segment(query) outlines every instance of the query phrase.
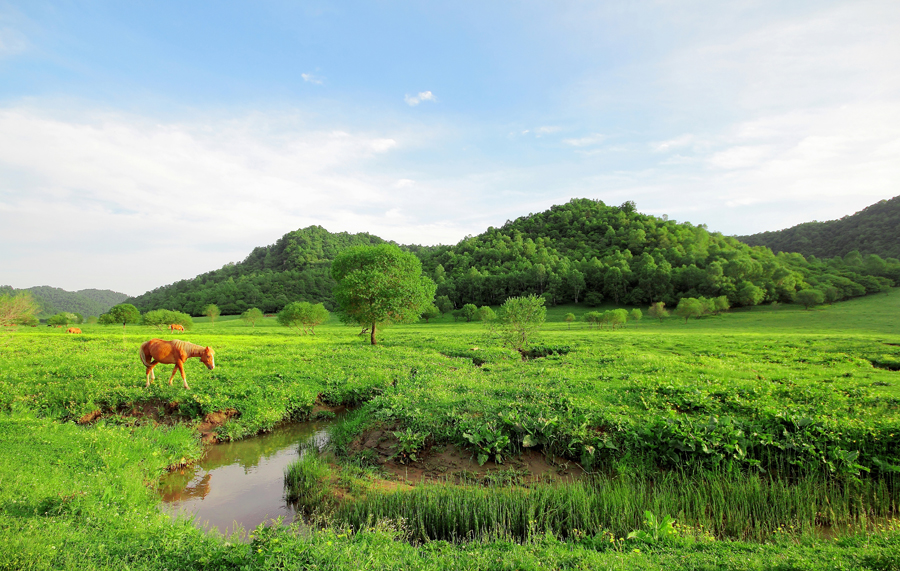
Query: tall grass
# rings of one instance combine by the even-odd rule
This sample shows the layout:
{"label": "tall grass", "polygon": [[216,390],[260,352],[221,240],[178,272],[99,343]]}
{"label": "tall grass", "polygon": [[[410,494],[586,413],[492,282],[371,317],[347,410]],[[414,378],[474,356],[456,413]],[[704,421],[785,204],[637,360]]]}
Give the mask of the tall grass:
{"label": "tall grass", "polygon": [[871,522],[897,516],[900,499],[900,477],[874,481],[830,480],[813,475],[792,482],[755,475],[709,473],[690,475],[672,472],[653,478],[625,475],[572,482],[557,486],[539,485],[531,488],[506,486],[464,487],[449,483],[436,483],[400,491],[371,491],[365,498],[338,508],[334,520],[356,527],[383,520],[405,521],[414,540],[478,541],[501,540],[524,542],[549,533],[561,539],[580,534],[597,535],[606,532],[621,538],[642,525],[645,510],[674,517],[682,530],[727,539],[763,541],[778,533],[821,534],[824,526],[834,534],[867,527]]}
{"label": "tall grass", "polygon": [[301,450],[301,457],[287,466],[285,469],[284,484],[288,501],[292,502],[300,509],[304,511],[312,511],[323,506],[328,494],[331,471],[326,461],[320,457],[315,447],[306,447]]}

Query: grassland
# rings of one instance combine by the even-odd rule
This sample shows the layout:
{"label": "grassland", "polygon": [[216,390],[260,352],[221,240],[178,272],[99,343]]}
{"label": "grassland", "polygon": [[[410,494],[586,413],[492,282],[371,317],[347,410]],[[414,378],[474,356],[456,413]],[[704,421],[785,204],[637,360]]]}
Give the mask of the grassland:
{"label": "grassland", "polygon": [[[502,347],[488,326],[442,320],[387,328],[376,347],[334,319],[313,336],[300,336],[267,320],[253,328],[236,319],[199,320],[181,338],[215,348],[217,368],[212,372],[192,361],[187,368],[190,391],[166,384],[168,366],[147,390],[136,350],[141,341],[169,333],[141,327],[82,326],[84,335],[68,335],[52,328],[24,329],[0,334],[0,568],[358,568],[366,560],[371,568],[713,568],[724,562],[734,568],[900,568],[900,535],[894,523],[900,499],[900,330],[900,290],[806,311],[794,306],[764,307],[695,320],[643,321],[613,332],[564,323],[564,313],[582,314],[593,307],[553,307],[535,345],[547,356],[523,360],[519,353]],[[306,418],[318,404],[355,406],[356,411],[339,431],[337,454],[345,464],[340,482],[350,498],[329,514],[329,526],[300,533],[290,527],[257,530],[250,545],[215,537],[159,514],[153,484],[167,467],[197,459],[202,452],[195,430],[210,413],[232,409],[240,413],[217,428],[219,439],[234,439],[270,429],[282,420]],[[504,482],[449,474],[445,481],[409,488],[372,485],[386,476],[373,455],[358,444],[375,431],[393,435],[394,462],[453,448],[501,473],[524,450],[537,450],[555,462],[578,466],[579,481],[527,485],[510,469]],[[654,541],[624,540],[629,531],[643,529],[644,510],[676,518],[678,532]]]}

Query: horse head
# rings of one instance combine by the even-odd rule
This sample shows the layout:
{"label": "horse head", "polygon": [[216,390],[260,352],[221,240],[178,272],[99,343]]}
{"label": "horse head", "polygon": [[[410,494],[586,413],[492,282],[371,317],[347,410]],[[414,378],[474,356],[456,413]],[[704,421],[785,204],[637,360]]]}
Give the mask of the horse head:
{"label": "horse head", "polygon": [[207,346],[203,351],[200,356],[201,362],[205,364],[208,368],[210,370],[214,369],[215,365],[214,360],[214,352],[211,348]]}

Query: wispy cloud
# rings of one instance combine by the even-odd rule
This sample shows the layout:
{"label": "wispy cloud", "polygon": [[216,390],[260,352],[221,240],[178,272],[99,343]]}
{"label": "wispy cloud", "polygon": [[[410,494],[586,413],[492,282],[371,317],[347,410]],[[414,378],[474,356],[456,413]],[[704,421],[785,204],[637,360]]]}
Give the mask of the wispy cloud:
{"label": "wispy cloud", "polygon": [[564,144],[575,147],[583,147],[592,146],[598,144],[607,138],[603,135],[599,133],[579,138],[574,138],[562,139]]}
{"label": "wispy cloud", "polygon": [[409,95],[405,95],[404,99],[407,104],[411,106],[418,106],[421,102],[426,101],[436,102],[437,100],[436,96],[430,91],[425,91],[413,96]]}
{"label": "wispy cloud", "polygon": [[323,85],[323,79],[308,73],[301,73],[301,77],[305,82],[310,83],[317,85]]}

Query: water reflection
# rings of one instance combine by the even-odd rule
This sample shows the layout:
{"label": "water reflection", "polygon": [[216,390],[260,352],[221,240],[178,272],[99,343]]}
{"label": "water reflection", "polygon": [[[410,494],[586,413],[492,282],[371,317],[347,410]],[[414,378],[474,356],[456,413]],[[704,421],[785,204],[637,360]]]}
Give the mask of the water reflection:
{"label": "water reflection", "polygon": [[242,529],[248,532],[261,523],[280,517],[286,522],[294,521],[295,511],[285,498],[283,486],[284,468],[299,456],[299,445],[305,441],[321,449],[328,441],[326,426],[331,423],[319,422],[315,423],[295,423],[282,426],[267,434],[229,443],[215,445],[208,448],[204,458],[200,463],[168,474],[162,478],[159,491],[165,511],[174,516],[181,514],[191,515],[198,526],[215,528],[226,535]]}

